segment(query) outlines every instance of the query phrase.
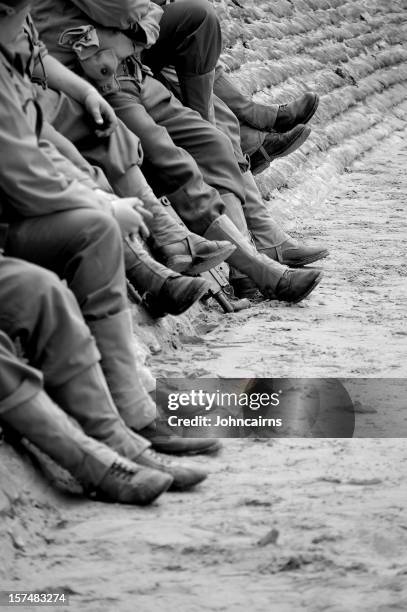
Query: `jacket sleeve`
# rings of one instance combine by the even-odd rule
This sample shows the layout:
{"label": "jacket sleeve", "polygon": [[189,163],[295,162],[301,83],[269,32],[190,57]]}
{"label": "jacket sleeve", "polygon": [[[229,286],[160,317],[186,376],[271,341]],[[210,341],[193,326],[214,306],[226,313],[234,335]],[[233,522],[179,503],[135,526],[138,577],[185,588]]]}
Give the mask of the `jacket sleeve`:
{"label": "jacket sleeve", "polygon": [[98,202],[90,188],[74,179],[64,176],[58,169],[46,149],[39,146],[38,139],[21,108],[21,104],[5,67],[0,63],[0,189],[8,204],[14,211],[23,216],[38,216],[60,211],[82,208],[101,208]]}
{"label": "jacket sleeve", "polygon": [[143,32],[145,40],[143,42],[146,46],[150,46],[156,42],[159,34],[159,24],[163,11],[157,4],[148,0],[117,0],[113,2],[110,0],[72,0],[72,3],[85,13],[95,22],[106,27],[117,28],[122,30],[126,30],[137,24],[139,29]]}

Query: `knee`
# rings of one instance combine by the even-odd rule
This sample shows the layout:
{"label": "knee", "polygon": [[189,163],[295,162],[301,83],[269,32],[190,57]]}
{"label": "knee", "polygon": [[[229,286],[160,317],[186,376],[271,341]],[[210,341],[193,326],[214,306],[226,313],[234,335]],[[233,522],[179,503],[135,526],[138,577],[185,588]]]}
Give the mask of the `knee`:
{"label": "knee", "polygon": [[32,304],[32,300],[36,297],[42,297],[47,296],[61,289],[61,281],[57,275],[50,271],[35,265],[25,262],[20,266],[19,264],[18,275],[18,286],[17,290],[20,295],[21,302],[28,304],[26,305]]}
{"label": "knee", "polygon": [[77,224],[79,228],[76,235],[78,242],[76,247],[87,247],[101,249],[106,249],[106,254],[111,254],[117,250],[121,250],[122,240],[119,226],[116,220],[110,215],[102,211],[87,209],[79,212],[77,220]]}
{"label": "knee", "polygon": [[188,6],[187,12],[190,21],[195,27],[199,27],[204,24],[211,28],[215,28],[219,25],[219,21],[214,8],[207,0],[189,0],[187,4]]}

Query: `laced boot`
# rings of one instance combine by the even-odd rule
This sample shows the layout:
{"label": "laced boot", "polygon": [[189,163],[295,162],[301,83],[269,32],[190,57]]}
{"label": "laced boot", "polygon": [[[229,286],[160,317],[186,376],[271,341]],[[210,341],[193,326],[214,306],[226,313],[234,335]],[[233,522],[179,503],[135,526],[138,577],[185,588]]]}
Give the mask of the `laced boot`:
{"label": "laced boot", "polygon": [[166,422],[158,419],[155,423],[138,432],[142,436],[151,442],[152,448],[157,451],[165,454],[184,455],[211,454],[217,453],[222,446],[218,440],[210,438],[185,438],[176,434]]}
{"label": "laced boot", "polygon": [[114,462],[94,491],[97,498],[127,504],[146,505],[151,503],[171,486],[173,479],[171,475],[158,470],[142,467],[123,458],[118,457]]}
{"label": "laced boot", "polygon": [[142,453],[137,459],[137,463],[142,466],[163,472],[170,475],[173,479],[170,490],[177,490],[181,491],[191,488],[195,486],[207,478],[207,472],[195,466],[176,462],[165,455],[156,452],[149,448]]}
{"label": "laced boot", "polygon": [[282,134],[275,132],[268,133],[265,138],[263,144],[257,151],[250,155],[251,172],[255,175],[262,173],[275,159],[286,156],[298,149],[307,139],[311,133],[311,129],[305,125],[299,124],[289,131]]}
{"label": "laced boot", "polygon": [[[50,398],[43,390],[26,402],[3,412],[2,419],[9,425],[73,475],[84,487],[87,492],[100,491],[109,501],[122,503],[149,504],[168,488],[172,482],[171,474],[162,474],[163,470],[144,469],[134,465],[119,457],[117,453],[103,444],[86,435]],[[114,464],[123,468],[113,468]],[[129,473],[130,467],[132,471],[131,478]],[[124,466],[128,468],[127,473]]]}

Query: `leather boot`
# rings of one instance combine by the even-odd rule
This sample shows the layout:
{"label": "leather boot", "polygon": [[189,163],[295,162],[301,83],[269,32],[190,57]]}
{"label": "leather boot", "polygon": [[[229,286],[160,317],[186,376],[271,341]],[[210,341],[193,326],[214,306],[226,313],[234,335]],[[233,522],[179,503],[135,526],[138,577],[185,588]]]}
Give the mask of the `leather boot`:
{"label": "leather boot", "polygon": [[130,310],[125,310],[108,317],[94,321],[90,320],[87,323],[95,339],[102,357],[101,364],[104,375],[114,402],[122,418],[127,426],[137,430],[147,426],[156,419],[156,409],[154,403],[142,384],[138,370],[138,366],[133,345],[134,340]]}
{"label": "leather boot", "polygon": [[278,105],[279,107],[275,123],[272,127],[274,131],[282,133],[293,129],[296,125],[308,123],[317,110],[319,103],[319,98],[317,94],[311,92],[307,92],[302,96],[287,104]]}
{"label": "leather boot", "polygon": [[28,401],[2,413],[2,419],[14,429],[24,436],[80,481],[88,492],[94,492],[109,501],[144,505],[152,502],[171,485],[173,480],[170,475],[150,468],[146,469],[125,460],[111,449],[84,434],[50,398],[44,391],[40,392]]}
{"label": "leather boot", "polygon": [[270,247],[260,251],[270,258],[282,264],[293,268],[302,267],[325,258],[329,255],[329,251],[324,245],[315,245],[313,246],[302,244],[292,238],[289,238],[281,244],[275,247]]}
{"label": "leather boot", "polygon": [[[160,486],[179,490],[188,488],[195,485],[206,477],[206,473],[194,466],[171,461],[154,452],[149,450],[150,442],[141,436],[149,427],[136,432],[127,427],[121,418],[113,402],[105,381],[99,364],[95,364],[63,385],[50,389],[53,398],[59,401],[61,406],[80,423],[87,434],[103,443],[130,462],[131,472],[140,471],[140,464],[157,471],[161,474],[167,474],[164,479],[158,479]],[[122,468],[123,461],[108,477],[113,477],[113,483],[121,473],[125,482],[125,472]],[[148,484],[148,479],[143,477],[143,490],[150,491]],[[141,475],[137,472],[133,477],[140,480]],[[154,478],[153,483],[158,481]]]}
{"label": "leather boot", "polygon": [[225,215],[221,215],[211,224],[205,235],[211,239],[226,239],[236,245],[238,249],[229,257],[228,262],[253,280],[263,295],[267,298],[296,303],[302,300],[314,289],[321,279],[321,272],[316,270],[290,270],[259,253],[241,234],[236,227]]}
{"label": "leather boot", "polygon": [[204,120],[216,125],[215,115],[213,101],[213,89],[215,77],[215,71],[213,70],[205,74],[188,75],[178,74],[178,78],[180,87],[182,101],[184,105],[198,112]]}
{"label": "leather boot", "polygon": [[272,132],[266,135],[265,139],[262,146],[257,151],[250,155],[250,165],[252,174],[259,174],[265,170],[275,159],[286,156],[298,149],[307,139],[311,133],[311,129],[305,125],[299,124],[289,131],[283,134]]}
{"label": "leather boot", "polygon": [[205,294],[209,289],[208,283],[203,279],[183,276],[167,268],[155,260],[149,255],[138,241],[131,242],[126,238],[125,243],[125,258],[127,278],[143,297],[142,303],[152,316],[157,318],[170,314],[175,316],[181,314],[187,310]]}
{"label": "leather boot", "polygon": [[187,274],[193,276],[209,270],[215,267],[227,259],[235,249],[233,245],[225,241],[209,241],[204,238],[193,233],[189,233],[184,240],[166,245],[154,251],[160,261],[167,267],[177,272]]}
{"label": "leather boot", "polygon": [[246,221],[254,240],[257,250],[274,260],[290,267],[301,267],[327,257],[329,252],[324,245],[307,246],[290,237],[272,217],[263,199],[251,172],[247,172],[242,175],[245,184],[246,200],[243,208]]}
{"label": "leather boot", "polygon": [[126,274],[128,279],[141,296],[149,291],[152,295],[159,295],[160,291],[167,280],[175,274],[172,271],[154,259],[150,255],[138,240],[130,241],[127,237],[124,241],[124,251]]}
{"label": "leather boot", "polygon": [[277,115],[279,106],[278,104],[266,105],[258,104],[253,101],[251,96],[245,95],[236,87],[231,79],[226,74],[222,67],[217,65],[214,86],[214,94],[223,100],[241,122],[261,131],[267,131],[273,128]]}
{"label": "leather boot", "polygon": [[164,284],[158,295],[154,295],[151,293],[144,294],[143,303],[153,317],[158,318],[170,314],[174,316],[182,314],[198,301],[209,291],[210,287],[207,281],[202,278],[183,276],[174,273]]}

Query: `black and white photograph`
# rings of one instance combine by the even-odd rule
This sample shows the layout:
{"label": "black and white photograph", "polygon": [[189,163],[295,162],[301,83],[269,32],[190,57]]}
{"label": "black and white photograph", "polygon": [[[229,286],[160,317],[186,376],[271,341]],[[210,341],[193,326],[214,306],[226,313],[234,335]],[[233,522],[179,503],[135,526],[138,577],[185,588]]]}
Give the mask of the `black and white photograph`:
{"label": "black and white photograph", "polygon": [[0,0],[0,610],[87,612],[407,612],[407,0]]}

